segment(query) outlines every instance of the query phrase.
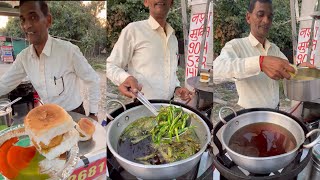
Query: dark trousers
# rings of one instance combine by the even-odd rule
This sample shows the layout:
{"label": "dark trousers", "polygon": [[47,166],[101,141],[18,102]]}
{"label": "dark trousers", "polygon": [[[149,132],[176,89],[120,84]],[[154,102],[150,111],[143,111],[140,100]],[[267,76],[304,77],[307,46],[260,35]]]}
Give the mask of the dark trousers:
{"label": "dark trousers", "polygon": [[82,102],[80,106],[73,110],[71,111],[74,112],[81,114],[86,115],[85,112],[83,105],[83,104]]}

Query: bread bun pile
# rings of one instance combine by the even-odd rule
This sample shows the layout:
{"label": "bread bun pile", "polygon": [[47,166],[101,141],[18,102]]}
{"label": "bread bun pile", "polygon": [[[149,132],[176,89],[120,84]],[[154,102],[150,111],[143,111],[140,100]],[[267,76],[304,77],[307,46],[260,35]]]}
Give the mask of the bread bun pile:
{"label": "bread bun pile", "polygon": [[61,107],[55,104],[44,104],[33,109],[28,113],[24,120],[25,131],[29,136],[33,144],[42,155],[51,160],[59,156],[65,152],[70,150],[79,140],[79,134],[74,127],[75,123],[70,115]]}

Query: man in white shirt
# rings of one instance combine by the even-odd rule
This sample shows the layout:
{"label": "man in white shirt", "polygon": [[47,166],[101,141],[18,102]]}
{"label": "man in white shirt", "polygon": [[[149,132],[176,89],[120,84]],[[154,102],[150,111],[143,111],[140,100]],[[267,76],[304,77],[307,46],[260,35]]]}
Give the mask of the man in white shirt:
{"label": "man in white shirt", "polygon": [[[171,99],[175,93],[178,96],[183,100],[190,100],[191,93],[188,89],[179,87],[181,86],[176,74],[178,62],[178,42],[173,29],[166,21],[167,15],[171,6],[173,5],[173,0],[166,0],[159,2],[155,0],[144,0],[144,5],[149,8],[150,15],[148,20],[140,21],[131,23],[123,29],[119,38],[107,60],[107,77],[115,84],[119,86],[118,88],[120,92],[128,97],[135,97],[135,93],[140,89],[148,99]],[[128,71],[123,70],[128,65]]]}
{"label": "man in white shirt", "polygon": [[[271,28],[273,16],[272,1],[270,0],[250,0],[250,2],[246,17],[247,22],[250,26],[250,35],[247,37],[238,39],[234,39],[226,43],[219,56],[213,61],[213,78],[216,80],[222,80],[231,79],[235,80],[237,91],[239,96],[238,105],[244,108],[264,107],[267,108],[277,108],[279,104],[279,84],[278,80],[283,78],[290,79],[290,75],[289,72],[293,73],[295,72],[294,68],[290,65],[286,57],[275,44],[269,42],[266,38],[270,28]],[[308,63],[304,63],[302,66],[315,67]]]}
{"label": "man in white shirt", "polygon": [[88,86],[89,96],[89,116],[97,120],[98,104],[100,96],[99,83],[100,80],[98,75],[88,63],[78,47],[69,42],[53,38],[48,34],[48,30],[52,22],[52,18],[47,5],[45,1],[20,1],[20,25],[31,45],[18,54],[15,61],[7,72],[0,78],[0,95],[7,94],[20,84],[23,79],[27,76],[35,89],[44,103],[53,103],[61,106],[68,111],[74,111],[80,113],[85,114],[80,93],[80,78]]}

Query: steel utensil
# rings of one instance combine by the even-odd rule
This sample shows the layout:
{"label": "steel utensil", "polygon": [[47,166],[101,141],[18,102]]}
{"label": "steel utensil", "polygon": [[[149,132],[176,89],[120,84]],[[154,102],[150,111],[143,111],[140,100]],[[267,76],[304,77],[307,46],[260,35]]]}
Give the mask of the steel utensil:
{"label": "steel utensil", "polygon": [[319,92],[320,86],[320,70],[318,69],[305,68],[301,67],[303,68],[298,68],[298,71],[294,77],[289,80],[285,79],[283,80],[284,90],[286,97],[292,100],[303,101],[309,101],[311,102],[315,100],[320,98],[320,90]]}
{"label": "steel utensil", "polygon": [[158,110],[151,104],[147,98],[145,98],[145,97],[139,90],[137,93],[137,99],[144,105],[156,116],[158,115]]}
{"label": "steel utensil", "polygon": [[[1,110],[0,113],[0,126],[10,127],[13,123],[12,114],[12,108],[10,107],[6,108],[5,110]],[[8,99],[1,99],[0,102],[0,107],[3,107],[10,103],[10,100]]]}
{"label": "steel utensil", "polygon": [[[319,137],[309,144],[304,144],[307,138],[316,133],[320,131],[320,129],[316,129],[311,131],[305,135],[305,134],[301,126],[293,119],[288,115],[283,114],[285,113],[275,112],[273,110],[265,108],[258,111],[254,111],[242,114],[237,116],[235,112],[232,108],[228,107],[224,107],[220,109],[219,114],[221,121],[225,123],[225,127],[222,130],[222,136],[221,140],[222,144],[226,149],[228,154],[233,161],[239,166],[253,173],[262,174],[267,174],[271,172],[275,172],[287,166],[296,156],[298,152],[302,148],[310,148],[320,141],[320,137]],[[232,150],[229,146],[229,142],[233,134],[241,128],[247,125],[261,122],[268,123],[272,123],[280,126],[286,129],[293,134],[297,144],[294,149],[286,153],[274,156],[264,157],[256,157],[246,156],[238,153]],[[222,118],[220,114],[225,109],[231,109],[235,113],[235,117],[227,122]]]}
{"label": "steel utensil", "polygon": [[191,118],[191,125],[196,125],[195,131],[200,140],[201,146],[201,150],[195,154],[191,156],[186,159],[178,161],[173,163],[157,165],[146,165],[127,160],[118,154],[117,147],[118,149],[118,143],[120,136],[123,131],[129,124],[142,117],[150,116],[151,113],[145,106],[141,105],[135,106],[119,114],[109,125],[110,126],[107,130],[107,144],[109,149],[120,165],[130,173],[135,176],[142,179],[173,179],[178,177],[190,171],[194,167],[196,166],[200,159],[202,154],[207,148],[210,141],[210,131],[206,122],[206,121],[210,122],[210,120],[204,120],[205,117],[195,110],[190,107],[186,108],[187,106],[180,103],[170,104],[170,101],[164,101],[167,103],[154,103],[152,104],[158,108],[165,106],[174,105],[179,107],[181,106],[185,112],[192,114],[193,113],[195,114],[195,118]]}
{"label": "steel utensil", "polygon": [[0,111],[4,110],[8,107],[9,107],[13,104],[22,99],[22,97],[19,97],[17,98],[13,101],[7,104],[7,105],[0,108]]}

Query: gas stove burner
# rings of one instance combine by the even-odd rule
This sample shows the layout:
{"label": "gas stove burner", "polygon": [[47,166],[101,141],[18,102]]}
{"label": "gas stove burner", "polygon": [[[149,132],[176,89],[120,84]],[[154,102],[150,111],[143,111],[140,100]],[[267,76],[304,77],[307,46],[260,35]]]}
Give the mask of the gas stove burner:
{"label": "gas stove burner", "polygon": [[[268,179],[280,179],[287,180],[294,179],[306,166],[311,156],[311,155],[310,151],[307,156],[303,158],[301,158],[302,156],[302,152],[299,152],[294,161],[280,171],[273,172],[269,174],[257,174],[251,173],[245,170],[238,166],[225,154],[221,156],[219,154],[214,157],[214,164],[217,169],[220,173],[221,175],[220,179],[222,180],[226,179],[230,180],[249,179],[257,180]],[[302,162],[299,161],[302,159]]]}
{"label": "gas stove burner", "polygon": [[[226,150],[222,148],[222,145],[220,141],[217,136],[218,131],[222,128],[224,124],[220,122],[213,128],[213,140],[216,147],[218,151],[218,153],[214,155],[213,159],[213,163],[215,167],[220,173],[220,179],[223,180],[225,179],[232,180],[248,179],[255,180],[268,180],[275,179],[286,180],[295,179],[302,170],[306,167],[310,160],[312,155],[312,150],[303,150],[307,152],[300,150],[294,160],[287,166],[282,169],[272,173],[268,174],[257,174],[251,173],[238,166],[231,160],[226,152]],[[295,117],[287,113],[279,111],[275,111],[290,117],[296,121],[302,128],[306,135],[309,130],[304,124]],[[255,111],[259,111],[259,107],[254,109],[247,109],[236,112],[239,115],[249,112]],[[227,122],[233,118],[234,118],[234,113],[224,118]],[[311,138],[308,138],[307,142],[311,142]]]}
{"label": "gas stove burner", "polygon": [[301,115],[304,122],[307,124],[310,129],[320,128],[319,126],[320,124],[320,105],[319,103],[307,102],[303,102],[302,111]]}

